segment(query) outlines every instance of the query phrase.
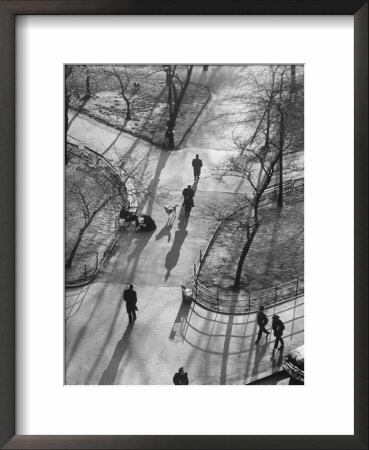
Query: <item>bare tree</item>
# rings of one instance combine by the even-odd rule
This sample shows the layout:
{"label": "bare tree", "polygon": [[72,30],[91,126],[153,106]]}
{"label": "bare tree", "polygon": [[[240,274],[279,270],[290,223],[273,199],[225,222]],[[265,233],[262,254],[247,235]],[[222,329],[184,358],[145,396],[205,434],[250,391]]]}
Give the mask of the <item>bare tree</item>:
{"label": "bare tree", "polygon": [[73,260],[82,240],[85,232],[91,225],[98,214],[112,201],[120,196],[120,202],[124,202],[126,195],[123,182],[113,166],[108,163],[103,157],[87,149],[82,150],[78,149],[78,156],[72,156],[75,170],[70,166],[66,175],[66,189],[69,200],[67,203],[66,218],[68,224],[70,217],[73,220],[80,216],[78,236],[73,245],[65,266],[67,269],[72,267]]}
{"label": "bare tree", "polygon": [[249,149],[247,143],[237,139],[236,144],[242,151],[242,155],[237,157],[233,157],[213,169],[213,173],[220,181],[226,176],[231,176],[240,178],[247,182],[247,191],[244,195],[245,208],[244,206],[245,219],[242,226],[246,231],[246,239],[243,245],[235,276],[234,287],[237,290],[240,286],[241,276],[244,263],[253,241],[260,227],[261,223],[259,209],[263,194],[268,187],[275,172],[279,157],[278,151],[264,146],[260,148],[254,149]]}
{"label": "bare tree", "polygon": [[64,117],[65,149],[65,164],[69,163],[68,162],[67,141],[68,121],[68,114],[71,92],[68,92],[66,86],[67,80],[70,76],[71,75],[73,70],[73,66],[71,65],[66,65],[64,66],[65,72],[65,83],[64,104]]}
{"label": "bare tree", "polygon": [[66,176],[66,191],[69,198],[67,202],[66,219],[67,223],[72,221],[76,222],[75,218],[79,216],[77,237],[73,244],[65,265],[67,269],[72,267],[73,260],[85,233],[93,223],[97,216],[112,203],[116,203],[117,210],[124,206],[129,209],[129,198],[152,198],[156,199],[160,197],[159,190],[161,186],[152,187],[150,174],[144,174],[145,161],[132,159],[126,160],[118,156],[113,163],[91,150],[85,148],[72,152],[72,160],[75,164],[74,171],[71,163]]}
{"label": "bare tree", "polygon": [[[68,113],[72,99],[75,107],[79,109],[83,108],[87,102],[91,97],[91,87],[90,82],[91,78],[91,74],[87,65],[76,66],[72,65],[65,65],[64,69],[65,77],[64,115],[65,129],[65,163],[68,164],[67,145],[67,134],[69,127]],[[84,81],[84,92],[82,95],[79,81],[81,77]],[[73,76],[76,78],[72,80]]]}
{"label": "bare tree", "polygon": [[278,207],[283,207],[283,177],[285,172],[284,167],[284,156],[288,150],[303,148],[303,102],[304,98],[303,93],[302,83],[296,81],[296,74],[295,70],[288,71],[287,66],[277,67],[277,72],[278,80],[275,87],[275,91],[276,95],[274,95],[272,105],[275,111],[274,115],[274,119],[276,126],[276,131],[269,141],[271,145],[275,147],[279,153],[279,157],[278,168],[279,172]]}
{"label": "bare tree", "polygon": [[132,119],[131,102],[130,98],[127,94],[127,90],[131,82],[131,77],[128,70],[126,66],[118,66],[113,65],[109,66],[104,66],[103,71],[107,76],[115,78],[118,83],[121,95],[126,105],[126,110],[125,117],[126,121],[130,120]]}
{"label": "bare tree", "polygon": [[278,205],[283,206],[283,172],[302,170],[293,159],[287,161],[285,168],[283,162],[284,155],[293,147],[303,146],[303,98],[302,85],[299,94],[299,102],[292,100],[288,93],[290,86],[286,81],[287,66],[272,66],[264,69],[262,73],[251,73],[245,78],[244,91],[240,93],[239,98],[245,103],[244,117],[238,118],[234,130],[234,142],[240,151],[238,157],[233,157],[214,168],[213,174],[221,180],[224,176],[232,176],[242,178],[245,182],[245,218],[242,226],[245,231],[245,238],[235,275],[234,288],[239,289],[242,271],[245,260],[261,224],[259,208],[263,195],[277,172],[279,171],[279,182]]}
{"label": "bare tree", "polygon": [[166,84],[168,87],[169,120],[167,122],[167,129],[165,135],[168,140],[168,149],[175,149],[174,134],[174,130],[179,111],[191,79],[193,69],[193,65],[186,65],[186,71],[184,80],[181,79],[178,73],[177,66],[167,65],[163,65],[163,68],[166,73]]}

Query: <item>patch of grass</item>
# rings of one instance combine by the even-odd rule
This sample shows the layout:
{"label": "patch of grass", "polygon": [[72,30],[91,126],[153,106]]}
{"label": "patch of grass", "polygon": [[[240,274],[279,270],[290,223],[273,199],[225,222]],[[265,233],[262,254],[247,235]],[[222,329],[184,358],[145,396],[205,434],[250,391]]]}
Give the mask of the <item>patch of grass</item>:
{"label": "patch of grass", "polygon": [[[303,196],[288,199],[281,210],[274,205],[261,209],[261,214],[265,217],[266,221],[258,230],[244,264],[241,281],[241,290],[257,291],[290,281],[299,276],[303,276],[304,266],[304,211]],[[200,274],[200,282],[211,288],[228,291],[232,289],[239,259],[246,237],[244,230],[237,229],[236,222],[230,220],[221,227],[207,256]],[[234,218],[242,214],[242,210]]]}
{"label": "patch of grass", "polygon": [[[84,207],[81,195],[78,193],[80,188],[88,205],[91,212],[99,205],[106,194],[94,177],[89,174],[93,165],[98,163],[97,158],[92,153],[90,159],[83,156],[77,157],[73,153],[69,153],[69,162],[65,169],[65,261],[69,256],[71,251],[78,237],[79,231],[85,225]],[[96,215],[93,221],[84,233],[82,240],[76,253],[73,262],[72,267],[81,267],[86,264],[88,265],[95,264],[97,253],[100,259],[115,231],[115,222],[121,207],[121,198],[110,202]]]}
{"label": "patch of grass", "polygon": [[[159,68],[152,66],[140,67],[137,75],[141,85],[138,89],[134,87],[135,73],[139,69],[135,68],[130,69],[131,83],[127,86],[126,94],[131,104],[131,120],[126,121],[126,104],[121,95],[117,81],[114,77],[110,77],[92,66],[90,67],[91,75],[90,83],[92,96],[83,106],[83,112],[94,118],[101,120],[124,131],[143,137],[160,146],[162,146],[169,116],[168,103],[168,88],[165,84],[165,73],[158,73],[153,77],[147,76]],[[206,88],[191,82],[187,90],[178,115],[175,130],[175,142],[179,143],[184,135],[194,122],[197,116],[208,99],[209,94]],[[85,74],[84,69],[78,66],[67,80],[67,87],[69,91],[78,92],[79,97],[72,95],[70,101],[71,106],[77,108],[81,106],[81,99],[85,93]]]}

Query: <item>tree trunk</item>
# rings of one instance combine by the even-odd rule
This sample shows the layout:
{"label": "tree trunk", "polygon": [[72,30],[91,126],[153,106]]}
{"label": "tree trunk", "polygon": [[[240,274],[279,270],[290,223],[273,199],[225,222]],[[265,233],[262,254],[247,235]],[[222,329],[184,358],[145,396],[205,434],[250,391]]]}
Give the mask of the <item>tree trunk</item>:
{"label": "tree trunk", "polygon": [[293,95],[296,90],[296,67],[295,65],[291,65],[291,80],[290,91]]}
{"label": "tree trunk", "polygon": [[80,230],[76,243],[75,241],[75,243],[65,266],[66,269],[70,269],[72,267],[72,263],[75,255],[77,251],[83,236],[84,232],[85,231],[87,227],[85,227]]}
{"label": "tree trunk", "polygon": [[278,200],[277,205],[279,208],[283,207],[283,157],[284,135],[284,116],[282,111],[281,115],[280,130],[279,151],[279,179]]}
{"label": "tree trunk", "polygon": [[125,87],[123,83],[121,77],[117,71],[116,70],[114,66],[112,66],[114,74],[119,83],[121,90],[121,94],[126,104],[127,109],[126,114],[126,120],[131,120],[131,109],[130,102],[129,98],[125,95],[125,92],[127,88],[130,81],[130,80],[127,75],[127,79],[128,81]]}
{"label": "tree trunk", "polygon": [[251,246],[254,238],[257,232],[259,227],[259,223],[256,223],[253,227],[248,239],[247,240],[243,248],[238,264],[234,283],[234,287],[235,289],[239,289],[241,280],[241,276],[244,263]]}
{"label": "tree trunk", "polygon": [[126,120],[131,120],[131,113],[130,102],[128,98],[125,94],[123,90],[122,91],[122,96],[126,104],[127,109],[126,114]]}
{"label": "tree trunk", "polygon": [[165,136],[169,138],[169,149],[175,149],[174,134],[174,130],[176,122],[177,117],[184,97],[188,87],[192,74],[193,66],[191,65],[188,70],[185,82],[177,99],[175,99],[174,107],[172,111],[171,90],[173,82],[173,77],[170,77],[170,82],[168,98],[168,103],[170,94],[170,104],[169,102],[170,116],[167,122],[167,128]]}
{"label": "tree trunk", "polygon": [[68,121],[69,123],[68,116],[69,104],[70,94],[67,94],[67,92],[65,92],[65,103],[64,107],[65,119],[64,118],[65,122],[64,128],[65,132],[65,137],[64,135],[65,141],[64,143],[65,147],[65,165],[67,165],[69,161],[67,150],[67,134],[69,126]]}
{"label": "tree trunk", "polygon": [[72,74],[73,70],[73,66],[69,65],[65,65],[65,102],[64,106],[65,122],[64,128],[65,134],[65,162],[66,166],[68,164],[67,143],[68,119],[68,112],[69,106],[70,94],[67,93],[67,81],[68,77]]}
{"label": "tree trunk", "polygon": [[91,94],[90,81],[90,73],[87,73],[86,78],[86,89],[85,100],[87,100],[91,98]]}

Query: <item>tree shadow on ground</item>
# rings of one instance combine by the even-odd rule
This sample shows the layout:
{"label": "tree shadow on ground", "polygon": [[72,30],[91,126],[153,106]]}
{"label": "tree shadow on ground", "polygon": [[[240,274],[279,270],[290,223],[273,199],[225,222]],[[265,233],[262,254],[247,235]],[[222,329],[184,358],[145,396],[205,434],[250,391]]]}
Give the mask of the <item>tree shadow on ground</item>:
{"label": "tree shadow on ground", "polygon": [[118,131],[117,134],[112,142],[108,146],[101,154],[104,156],[109,150],[113,148],[116,143],[123,132],[122,131]]}
{"label": "tree shadow on ground", "polygon": [[85,384],[89,384],[90,380],[91,380],[100,361],[105,351],[106,346],[111,338],[113,334],[113,330],[115,329],[115,326],[119,316],[119,313],[122,307],[123,302],[119,301],[117,305],[116,311],[114,315],[110,325],[109,330],[104,340],[104,341],[100,347],[100,350],[98,355],[86,378],[86,380]]}
{"label": "tree shadow on ground", "polygon": [[181,248],[189,232],[186,229],[188,222],[188,217],[184,215],[181,209],[179,216],[178,228],[175,233],[173,242],[170,251],[167,253],[165,261],[165,267],[167,271],[165,275],[165,280],[166,282],[169,278],[173,269],[177,264],[179,259]]}
{"label": "tree shadow on ground", "polygon": [[[252,377],[255,378],[258,376],[260,362],[264,357],[269,346],[267,341],[262,345],[256,345],[255,355],[254,364],[252,372]],[[247,377],[247,372],[246,375]]]}
{"label": "tree shadow on ground", "polygon": [[228,321],[226,331],[224,338],[224,342],[223,349],[221,366],[220,383],[221,385],[225,385],[227,380],[227,370],[228,358],[232,333],[233,324],[234,320],[234,316],[232,315],[228,317]]}
{"label": "tree shadow on ground", "polygon": [[82,110],[86,105],[90,98],[87,98],[83,100],[83,102],[76,108],[67,108],[71,111],[74,111],[74,114],[67,124],[67,130],[69,130],[69,129],[76,118],[81,114],[82,114]]}
{"label": "tree shadow on ground", "polygon": [[109,279],[113,273],[120,272],[122,267],[121,265],[122,261],[133,243],[133,238],[132,236],[133,232],[124,230],[121,230],[119,238],[117,243],[109,254],[104,264],[101,268],[98,274],[96,279],[101,282],[104,282],[104,279]]}
{"label": "tree shadow on ground", "polygon": [[155,231],[151,231],[149,232],[144,231],[142,232],[136,232],[133,237],[133,241],[135,241],[135,246],[131,253],[127,256],[127,261],[132,261],[130,260],[134,259],[138,260],[140,255],[145,247],[152,236],[154,232]]}
{"label": "tree shadow on ground", "polygon": [[110,362],[103,374],[98,384],[101,385],[113,385],[115,381],[118,372],[119,366],[129,345],[129,338],[133,328],[133,324],[128,324],[128,325],[120,341],[118,342]]}
{"label": "tree shadow on ground", "polygon": [[153,235],[154,231],[148,232],[140,232],[136,233],[135,239],[136,243],[135,247],[131,253],[127,257],[127,261],[129,264],[133,259],[133,263],[130,269],[128,279],[132,279],[135,273],[135,271],[139,263],[140,258],[142,253],[149,241]]}
{"label": "tree shadow on ground", "polygon": [[[221,367],[220,382],[221,385],[225,385],[227,381],[227,373],[228,357],[230,348],[230,344],[232,335],[232,329],[234,324],[234,320],[235,316],[232,314],[235,312],[237,305],[237,299],[232,299],[229,310],[231,314],[228,317],[228,321],[224,339],[223,352]],[[244,329],[246,330],[247,324]],[[242,338],[242,344],[244,339]]]}
{"label": "tree shadow on ground", "polygon": [[173,325],[169,338],[170,341],[177,342],[182,342],[182,337],[180,331],[181,326],[182,324],[187,318],[190,312],[191,308],[191,303],[187,303],[183,301],[182,302]]}
{"label": "tree shadow on ground", "polygon": [[[147,189],[147,192],[151,193],[156,192],[159,185],[161,173],[164,168],[169,157],[172,152],[166,151],[161,151],[157,164],[154,175]],[[151,195],[145,199],[142,206],[140,206],[141,211],[145,203],[147,202],[146,210],[146,214],[151,215],[153,210],[154,200],[155,200],[153,195]]]}
{"label": "tree shadow on ground", "polygon": [[[99,305],[99,301],[95,301],[94,307],[93,308],[84,324],[81,327],[78,332],[70,352],[68,356],[66,354],[66,368],[68,368],[73,359],[74,356],[77,350],[77,349],[85,336],[88,327],[87,326],[92,319]],[[87,288],[84,292],[84,296],[86,296],[87,292],[91,285],[90,283]],[[67,317],[66,320],[68,319]]]}

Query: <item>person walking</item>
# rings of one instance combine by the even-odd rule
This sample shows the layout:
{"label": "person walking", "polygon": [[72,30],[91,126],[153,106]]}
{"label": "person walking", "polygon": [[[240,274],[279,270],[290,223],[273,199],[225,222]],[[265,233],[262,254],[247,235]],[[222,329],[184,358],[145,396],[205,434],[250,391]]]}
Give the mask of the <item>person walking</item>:
{"label": "person walking", "polygon": [[266,338],[267,340],[270,333],[270,332],[265,329],[266,324],[268,323],[268,319],[265,313],[264,312],[264,306],[260,305],[262,306],[259,306],[259,311],[257,314],[257,323],[259,327],[258,336],[256,342],[255,340],[255,344],[258,344],[262,336],[262,332],[266,334]]}
{"label": "person walking", "polygon": [[281,345],[279,349],[282,352],[284,347],[284,342],[282,338],[283,332],[285,328],[285,325],[277,314],[274,314],[272,318],[272,328],[274,332],[274,335],[276,338],[273,351],[277,349],[279,342]]}
{"label": "person walking", "polygon": [[191,199],[191,206],[194,207],[194,203],[193,199],[195,194],[194,190],[193,190],[191,185],[188,185],[182,192],[182,194],[185,202],[187,196],[188,197]]}
{"label": "person walking", "polygon": [[188,385],[189,383],[188,376],[187,372],[184,372],[184,368],[182,366],[175,374],[173,378],[173,383],[176,385]]}
{"label": "person walking", "polygon": [[131,323],[136,320],[136,311],[138,311],[136,304],[137,304],[137,295],[135,290],[133,284],[129,284],[129,289],[124,290],[123,297],[123,299],[126,303],[126,309],[129,319],[129,323]]}
{"label": "person walking", "polygon": [[185,216],[190,216],[191,210],[193,206],[193,199],[190,197],[188,196],[184,198],[184,203]]}
{"label": "person walking", "polygon": [[201,159],[200,159],[198,154],[196,154],[196,156],[192,161],[193,170],[194,176],[194,180],[195,182],[199,180],[201,172],[201,168],[203,164]]}

